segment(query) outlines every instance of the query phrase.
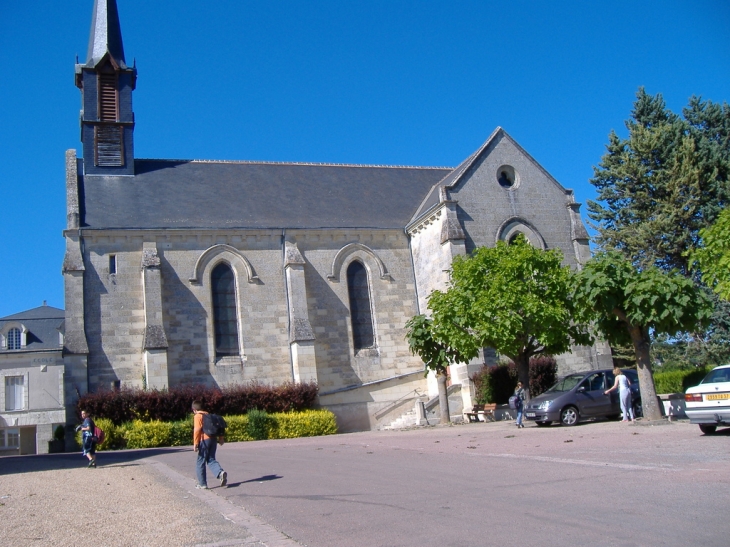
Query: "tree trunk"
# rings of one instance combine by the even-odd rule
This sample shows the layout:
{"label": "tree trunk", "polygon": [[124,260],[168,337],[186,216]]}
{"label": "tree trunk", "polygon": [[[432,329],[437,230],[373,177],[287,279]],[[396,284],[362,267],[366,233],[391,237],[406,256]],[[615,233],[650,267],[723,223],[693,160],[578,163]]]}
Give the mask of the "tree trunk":
{"label": "tree trunk", "polygon": [[650,338],[648,329],[644,329],[630,325],[629,329],[635,352],[638,368],[637,372],[639,377],[641,398],[644,417],[649,420],[660,420],[662,417],[662,411],[659,405],[653,378],[650,359]]}
{"label": "tree trunk", "polygon": [[517,365],[518,369],[518,379],[522,384],[523,388],[525,391],[525,399],[526,401],[530,399],[529,372],[529,356],[526,354],[520,354],[514,360]]}
{"label": "tree trunk", "polygon": [[440,423],[443,424],[450,423],[450,416],[446,382],[447,384],[447,375],[446,371],[439,371],[437,374],[437,380],[439,400],[439,405],[441,417],[440,418]]}

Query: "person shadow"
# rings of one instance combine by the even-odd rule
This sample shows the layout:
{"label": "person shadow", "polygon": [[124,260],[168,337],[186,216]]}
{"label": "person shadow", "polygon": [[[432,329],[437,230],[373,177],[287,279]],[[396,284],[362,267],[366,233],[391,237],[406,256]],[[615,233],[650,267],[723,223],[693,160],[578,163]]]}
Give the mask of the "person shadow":
{"label": "person shadow", "polygon": [[284,477],[274,474],[272,475],[267,475],[256,478],[238,482],[228,484],[226,488],[234,488],[247,483],[262,482],[271,481],[283,478]]}

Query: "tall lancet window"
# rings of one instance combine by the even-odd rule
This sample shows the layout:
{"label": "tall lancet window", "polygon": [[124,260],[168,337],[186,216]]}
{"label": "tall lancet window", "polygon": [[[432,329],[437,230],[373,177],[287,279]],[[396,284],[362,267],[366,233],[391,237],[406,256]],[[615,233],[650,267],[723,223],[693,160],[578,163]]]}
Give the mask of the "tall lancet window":
{"label": "tall lancet window", "polygon": [[239,355],[239,350],[235,276],[230,266],[222,262],[214,268],[211,275],[216,356]]}
{"label": "tall lancet window", "polygon": [[375,344],[367,270],[360,261],[352,261],[347,270],[347,279],[354,347],[355,351],[366,348],[373,348]]}

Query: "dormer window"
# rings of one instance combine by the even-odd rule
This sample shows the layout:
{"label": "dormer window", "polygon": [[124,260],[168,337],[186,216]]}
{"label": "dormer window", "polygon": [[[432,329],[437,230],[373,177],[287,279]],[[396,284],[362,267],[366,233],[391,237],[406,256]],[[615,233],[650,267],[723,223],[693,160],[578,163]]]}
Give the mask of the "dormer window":
{"label": "dormer window", "polygon": [[21,349],[21,332],[19,328],[12,328],[8,331],[7,338],[7,350],[17,350]]}

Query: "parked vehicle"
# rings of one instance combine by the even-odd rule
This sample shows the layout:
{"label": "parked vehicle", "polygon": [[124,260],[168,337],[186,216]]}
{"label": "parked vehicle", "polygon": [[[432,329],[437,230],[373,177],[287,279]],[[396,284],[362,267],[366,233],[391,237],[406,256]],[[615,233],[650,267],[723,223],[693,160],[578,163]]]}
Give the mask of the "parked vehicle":
{"label": "parked vehicle", "polygon": [[696,386],[687,389],[685,395],[685,412],[691,423],[698,424],[701,431],[706,434],[713,434],[718,426],[730,426],[730,364],[716,367]]}
{"label": "parked vehicle", "polygon": [[[546,426],[558,421],[565,426],[572,426],[584,419],[603,417],[618,419],[621,414],[618,390],[605,395],[604,391],[614,385],[615,377],[612,369],[603,369],[570,374],[559,379],[557,383],[544,393],[530,400],[525,406],[525,419],[535,421],[538,426]],[[635,417],[642,415],[638,375],[634,369],[621,369],[631,382],[632,400]]]}

